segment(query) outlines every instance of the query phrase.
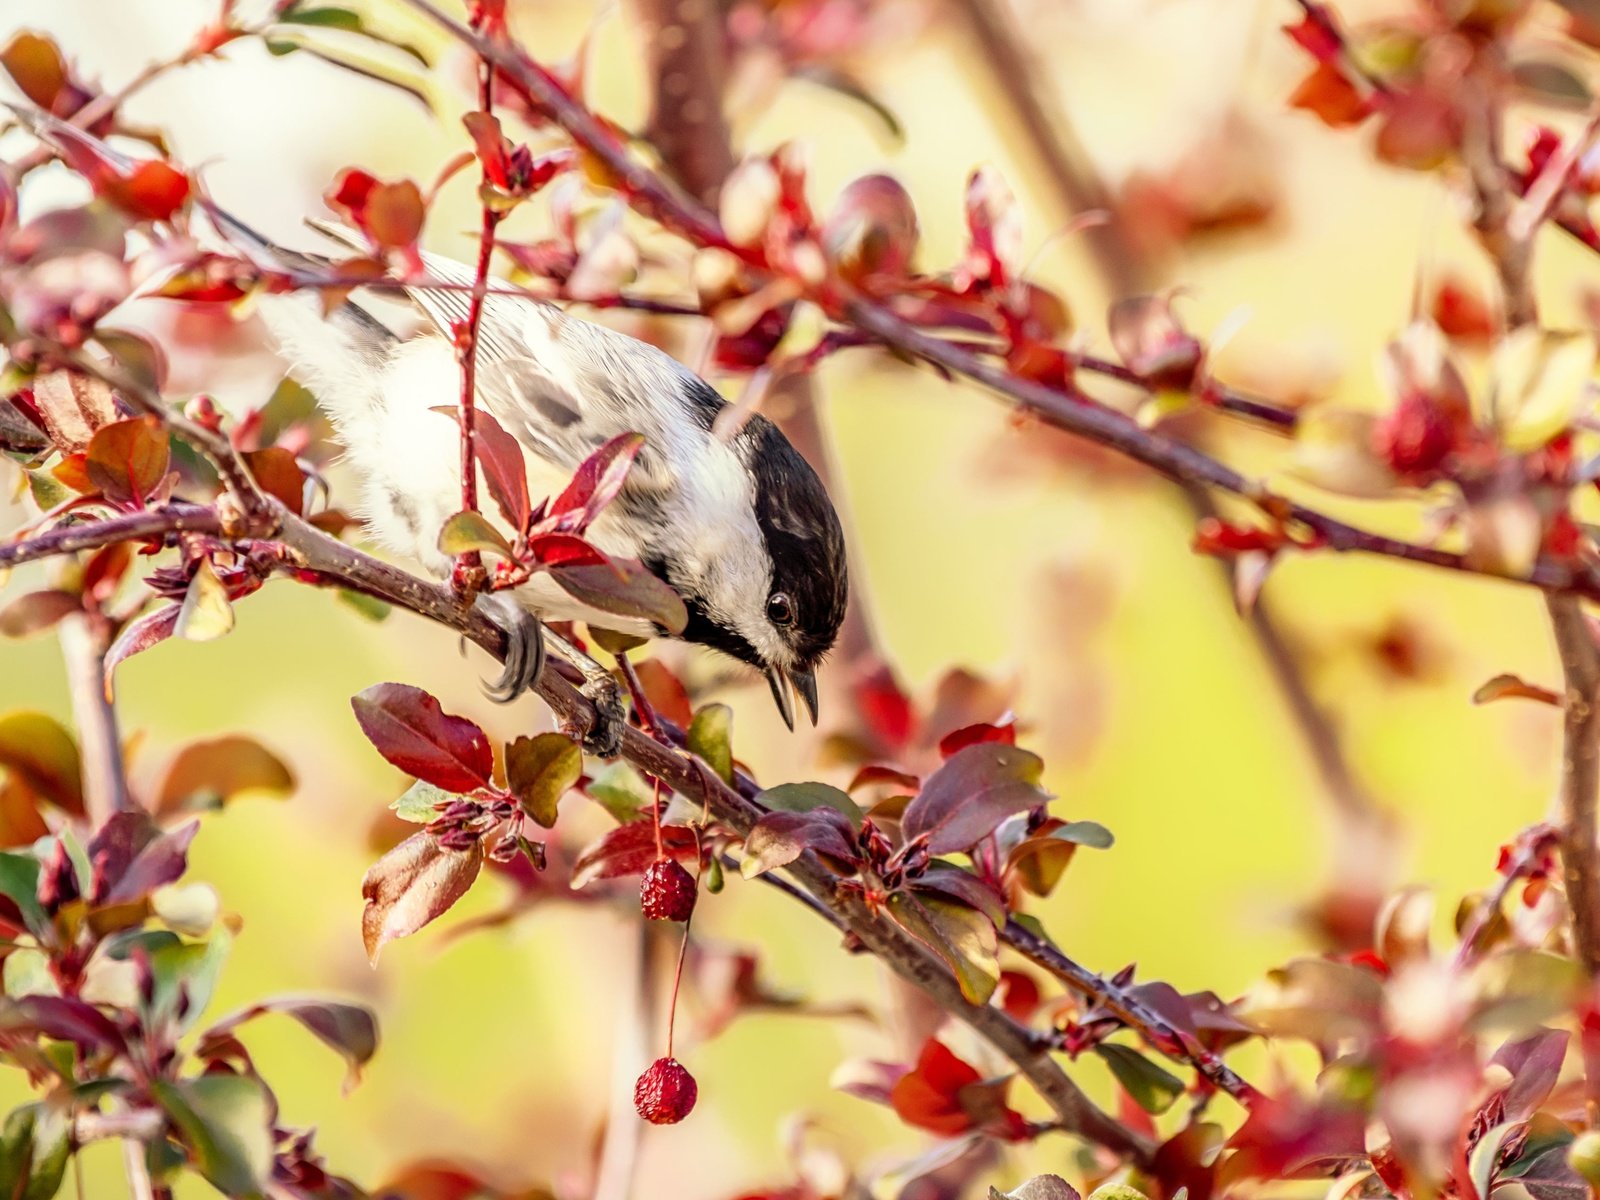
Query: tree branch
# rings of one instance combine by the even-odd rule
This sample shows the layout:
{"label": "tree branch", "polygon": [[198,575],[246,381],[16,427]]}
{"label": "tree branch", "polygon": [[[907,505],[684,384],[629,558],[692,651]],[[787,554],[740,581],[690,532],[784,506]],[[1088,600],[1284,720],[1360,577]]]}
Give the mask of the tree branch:
{"label": "tree branch", "polygon": [[216,535],[223,533],[223,520],[214,507],[184,503],[173,503],[154,508],[97,520],[59,524],[46,531],[20,541],[0,545],[0,571],[29,562],[102,547],[119,542],[163,539],[172,534],[188,532]]}
{"label": "tree branch", "polygon": [[1001,931],[1001,941],[1075,991],[1107,1009],[1161,1053],[1192,1066],[1205,1078],[1248,1108],[1261,1100],[1264,1095],[1186,1031],[1179,1029],[1126,990],[1077,963],[1012,919]]}
{"label": "tree branch", "polygon": [[[1201,451],[1141,427],[1133,418],[1096,404],[1080,394],[1061,391],[1019,377],[915,325],[876,301],[855,295],[842,303],[844,319],[882,344],[980,384],[1065,432],[1096,442],[1172,478],[1244,497],[1276,518],[1301,524],[1331,550],[1361,552],[1480,575],[1488,573],[1459,554],[1369,532],[1277,495]],[[712,213],[630,156],[624,145],[546,71],[516,47],[488,42],[426,0],[402,0],[478,52],[493,59],[502,76],[516,85],[616,175],[619,184],[635,205],[698,245],[723,249],[760,270],[766,270],[756,249],[732,245]],[[1591,566],[1541,558],[1525,576],[1496,576],[1541,589],[1600,597],[1600,571]]]}

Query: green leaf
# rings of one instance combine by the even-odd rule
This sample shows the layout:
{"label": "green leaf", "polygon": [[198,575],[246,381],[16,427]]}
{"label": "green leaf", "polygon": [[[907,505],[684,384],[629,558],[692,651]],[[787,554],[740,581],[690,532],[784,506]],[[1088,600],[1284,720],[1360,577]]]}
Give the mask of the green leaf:
{"label": "green leaf", "polygon": [[832,808],[845,815],[858,829],[864,816],[863,812],[848,794],[832,786],[817,782],[801,782],[777,785],[758,794],[757,802],[768,809],[798,812],[808,811],[820,807]]}
{"label": "green leaf", "polygon": [[1165,1113],[1184,1092],[1183,1082],[1138,1052],[1128,1047],[1111,1043],[1103,1043],[1095,1047],[1095,1052],[1104,1059],[1114,1075],[1131,1097],[1146,1111],[1153,1114]]}
{"label": "green leaf", "polygon": [[443,525],[438,536],[438,548],[442,553],[453,556],[474,552],[490,552],[508,560],[513,557],[512,547],[505,537],[480,512],[462,511],[451,516]]}
{"label": "green leaf", "polygon": [[354,11],[330,5],[307,7],[295,5],[278,16],[279,21],[292,24],[335,29],[358,34],[402,51],[425,67],[432,65],[430,59],[413,44],[397,40],[368,27],[360,14]]}
{"label": "green leaf", "polygon": [[157,1082],[151,1085],[151,1093],[173,1121],[199,1172],[223,1194],[237,1199],[263,1196],[273,1162],[271,1101],[262,1083],[241,1075],[213,1074],[177,1083]]}
{"label": "green leaf", "polygon": [[177,616],[173,631],[175,635],[192,641],[203,642],[217,639],[232,631],[235,622],[234,615],[225,587],[217,576],[209,559],[202,558],[192,578]]}
{"label": "green leaf", "polygon": [[442,806],[460,798],[459,794],[447,791],[425,781],[418,780],[389,806],[400,819],[419,824],[427,824],[438,818]]}
{"label": "green leaf", "polygon": [[392,608],[388,603],[360,592],[347,589],[337,589],[336,598],[359,615],[373,622],[381,622],[390,615]]}
{"label": "green leaf", "polygon": [[733,779],[733,759],[731,747],[732,710],[727,705],[715,703],[702,706],[693,716],[687,735],[687,749],[707,763],[724,782],[731,784]]}
{"label": "green leaf", "polygon": [[582,752],[576,743],[560,733],[550,732],[531,737],[520,737],[506,747],[505,760],[507,784],[526,814],[542,827],[549,828],[555,824],[559,801],[578,781],[582,773]]}
{"label": "green leaf", "polygon": [[43,937],[52,924],[37,901],[37,889],[40,867],[38,861],[29,855],[0,851],[0,894],[10,899],[19,909],[26,928],[37,937]]}
{"label": "green leaf", "polygon": [[637,772],[625,762],[619,761],[605,767],[591,779],[585,789],[588,795],[597,802],[620,824],[625,824],[637,818],[640,812],[650,801],[643,781]]}
{"label": "green leaf", "polygon": [[993,923],[979,911],[957,901],[925,894],[913,896],[905,892],[895,892],[888,899],[888,911],[895,921],[935,953],[952,970],[966,999],[975,1004],[987,1004],[999,981],[998,938]]}
{"label": "green leaf", "polygon": [[[219,929],[205,942],[186,942],[164,931],[149,931],[139,939],[129,939],[129,953],[133,945],[143,944],[147,951],[155,985],[151,1008],[156,1014],[173,1014],[180,1032],[186,1032],[197,1024],[212,999],[218,979],[231,947],[231,938]],[[180,994],[187,1001],[182,1018],[176,1018]]]}
{"label": "green leaf", "polygon": [[49,1200],[57,1194],[63,1180],[70,1153],[70,1123],[65,1113],[41,1103],[26,1105],[12,1111],[0,1128],[0,1194],[11,1200]]}
{"label": "green leaf", "polygon": [[1097,822],[1085,820],[1069,822],[1049,835],[1056,839],[1096,849],[1109,849],[1114,843],[1114,837],[1109,829]]}
{"label": "green leaf", "polygon": [[[426,83],[417,73],[370,52],[358,40],[349,45],[342,41],[337,45],[313,27],[304,28],[289,24],[273,25],[264,40],[269,53],[279,56],[301,51],[339,68],[398,89],[415,98],[431,112],[434,108]],[[368,34],[369,39],[393,45],[420,59],[420,54],[398,43],[391,43]]]}

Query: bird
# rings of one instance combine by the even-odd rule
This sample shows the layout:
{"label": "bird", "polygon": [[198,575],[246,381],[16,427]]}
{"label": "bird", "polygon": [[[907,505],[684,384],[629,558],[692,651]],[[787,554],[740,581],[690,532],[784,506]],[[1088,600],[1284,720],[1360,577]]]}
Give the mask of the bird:
{"label": "bird", "polygon": [[[644,441],[618,494],[588,529],[586,538],[608,555],[636,559],[683,598],[688,620],[676,637],[732,657],[765,675],[782,720],[794,731],[796,693],[815,726],[818,716],[816,670],[837,639],[848,601],[848,563],[840,518],[819,475],[772,420],[753,412],[728,436],[718,420],[729,404],[711,385],[657,346],[595,323],[493,277],[482,307],[476,350],[476,401],[521,445],[532,495],[557,494],[588,455],[625,432],[641,435]],[[441,526],[461,508],[459,442],[436,408],[459,397],[461,373],[452,333],[468,316],[474,271],[460,262],[425,252],[426,280],[403,285],[403,293],[424,316],[421,330],[405,338],[353,299],[325,314],[317,295],[264,297],[260,310],[292,377],[314,394],[327,413],[361,488],[357,512],[372,540],[443,577],[454,563],[437,545]],[[589,608],[539,573],[524,585],[480,599],[512,640],[506,670],[491,693],[505,700],[530,687],[543,663],[543,642],[525,621],[582,620],[597,627],[645,637],[675,636],[661,627]],[[621,712],[613,678],[585,656],[576,656],[600,715],[589,749],[614,753],[621,737]],[[280,247],[219,207],[207,205],[213,222],[230,242],[284,264],[327,263]],[[313,228],[348,247],[366,249],[359,233],[328,221],[311,221]],[[569,658],[573,648],[547,630],[543,635]]]}

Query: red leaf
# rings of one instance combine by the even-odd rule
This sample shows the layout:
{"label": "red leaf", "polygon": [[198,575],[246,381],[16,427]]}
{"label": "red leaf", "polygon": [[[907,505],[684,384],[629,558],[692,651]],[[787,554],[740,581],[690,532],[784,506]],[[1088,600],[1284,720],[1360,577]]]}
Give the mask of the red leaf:
{"label": "red leaf", "polygon": [[567,533],[536,534],[528,540],[528,551],[533,560],[547,567],[584,566],[608,565],[609,561],[603,553],[579,536]]}
{"label": "red leaf", "polygon": [[128,175],[110,174],[104,177],[97,190],[115,205],[136,218],[158,221],[167,220],[187,202],[192,186],[187,175],[162,160],[143,160]]}
{"label": "red leaf", "polygon": [[560,522],[559,529],[580,531],[588,526],[619,491],[635,458],[645,443],[645,439],[637,433],[625,433],[612,439],[589,456],[580,466],[569,484],[556,499],[549,510],[552,516],[574,515],[574,519]]}
{"label": "red leaf", "polygon": [[[647,818],[624,824],[609,831],[584,851],[574,863],[571,885],[575,890],[596,881],[641,874],[658,857],[653,822]],[[685,827],[673,825],[661,828],[662,845],[668,855],[685,864],[696,864],[699,851],[693,832]]]}
{"label": "red leaf", "polygon": [[891,751],[899,751],[907,745],[916,726],[916,718],[910,701],[888,666],[881,664],[856,684],[856,704],[874,735]]}
{"label": "red leaf", "polygon": [[1299,84],[1289,99],[1289,106],[1311,112],[1331,128],[1343,128],[1359,124],[1372,113],[1371,104],[1346,78],[1338,66],[1324,61],[1318,64]]}
{"label": "red leaf", "polygon": [[142,505],[166,477],[170,460],[169,441],[163,428],[155,416],[145,415],[113,422],[100,428],[90,440],[86,454],[86,469],[89,481],[109,499]]}
{"label": "red leaf", "polygon": [[83,610],[83,600],[73,593],[59,590],[45,590],[22,595],[0,610],[0,636],[11,638],[23,638],[49,629],[66,616]]}
{"label": "red leaf", "polygon": [[636,664],[635,671],[649,704],[659,716],[671,721],[681,729],[687,729],[693,717],[692,707],[687,691],[682,683],[664,663],[652,658]]}
{"label": "red leaf", "polygon": [[[526,472],[526,463],[520,443],[487,411],[474,407],[475,454],[483,470],[489,491],[507,520],[518,533],[526,532],[532,511]],[[438,406],[433,411],[447,415],[459,422],[458,406]]]}
{"label": "red leaf", "polygon": [[173,635],[183,605],[176,603],[140,618],[125,626],[105,655],[104,662],[104,679],[107,695],[111,695],[114,669],[125,660],[169,638]]}
{"label": "red leaf", "polygon": [[369,960],[375,964],[385,943],[416,932],[449,909],[469,889],[480,869],[483,857],[481,842],[473,842],[467,850],[448,850],[440,846],[436,838],[424,831],[412,835],[373,865],[362,880],[362,894],[365,901],[362,922],[363,937]]}
{"label": "red leaf", "polygon": [[1008,817],[1045,804],[1052,797],[1038,787],[1043,765],[1037,756],[1012,746],[990,742],[961,749],[928,778],[918,796],[907,806],[901,825],[906,840],[925,838],[929,852],[937,855],[970,848]]}
{"label": "red leaf", "polygon": [[388,184],[381,182],[367,172],[348,168],[339,175],[324,198],[329,206],[344,215],[380,248],[405,250],[413,248],[421,231],[427,209],[420,190],[410,179]]}
{"label": "red leaf", "polygon": [[942,757],[946,759],[970,745],[992,742],[1015,745],[1015,724],[1009,721],[1003,724],[978,723],[960,728],[945,736],[939,743],[939,750]]}
{"label": "red leaf", "polygon": [[980,1082],[979,1072],[935,1039],[930,1038],[924,1043],[915,1068],[900,1079],[890,1091],[890,1102],[896,1113],[908,1124],[945,1136],[954,1136],[973,1128],[974,1122],[958,1099],[961,1088]]}
{"label": "red leaf", "polygon": [[352,706],[363,731],[387,761],[410,774],[447,791],[470,792],[491,784],[494,757],[485,733],[472,720],[444,714],[438,700],[420,688],[386,682],[367,689],[352,699]]}

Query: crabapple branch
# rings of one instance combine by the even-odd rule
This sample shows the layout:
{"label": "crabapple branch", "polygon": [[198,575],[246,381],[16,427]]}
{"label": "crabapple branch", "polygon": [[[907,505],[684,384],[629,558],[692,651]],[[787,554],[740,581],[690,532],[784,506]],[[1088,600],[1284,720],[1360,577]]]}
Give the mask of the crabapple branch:
{"label": "crabapple branch", "polygon": [[183,503],[173,503],[153,508],[94,521],[59,525],[23,540],[0,544],[0,571],[29,562],[98,548],[120,542],[148,541],[186,532],[217,535],[223,532],[223,519],[214,507]]}
{"label": "crabapple branch", "polygon": [[[962,1020],[1012,1062],[1051,1106],[1061,1126],[1137,1162],[1148,1163],[1154,1149],[1145,1138],[1127,1129],[1093,1105],[1028,1031],[996,1007],[968,1002],[951,972],[896,927],[872,914],[860,899],[838,886],[838,878],[809,851],[789,866],[793,876],[860,943],[956,1018]],[[498,659],[506,654],[506,635],[479,608],[462,605],[450,590],[373,559],[284,512],[279,538],[298,565],[340,585],[378,598],[459,631]],[[687,799],[703,804],[714,817],[742,836],[753,827],[762,810],[700,766],[696,760],[630,726],[624,732],[621,756],[644,774],[655,776]],[[536,691],[558,715],[581,729],[589,727],[596,718],[592,704],[550,662],[537,682]]]}
{"label": "crabapple branch", "polygon": [[[1201,451],[1143,427],[1131,417],[1096,404],[1076,391],[1059,390],[1013,374],[917,326],[875,300],[853,294],[839,305],[845,320],[883,345],[984,386],[1059,429],[1106,447],[1174,479],[1211,488],[1249,500],[1274,519],[1303,525],[1327,549],[1371,554],[1480,575],[1493,575],[1461,554],[1370,532],[1278,495]],[[503,77],[520,87],[578,142],[603,162],[638,207],[698,245],[723,249],[759,269],[766,269],[757,251],[731,243],[715,216],[661,176],[641,165],[611,133],[546,71],[516,47],[484,39],[427,0],[402,0],[483,56],[492,59]],[[1544,590],[1600,598],[1600,568],[1541,557],[1525,574],[1493,576]]]}

